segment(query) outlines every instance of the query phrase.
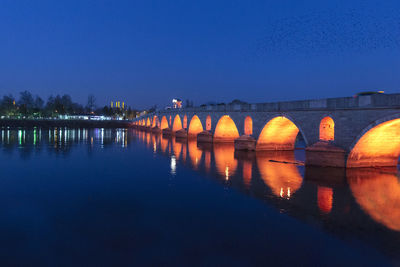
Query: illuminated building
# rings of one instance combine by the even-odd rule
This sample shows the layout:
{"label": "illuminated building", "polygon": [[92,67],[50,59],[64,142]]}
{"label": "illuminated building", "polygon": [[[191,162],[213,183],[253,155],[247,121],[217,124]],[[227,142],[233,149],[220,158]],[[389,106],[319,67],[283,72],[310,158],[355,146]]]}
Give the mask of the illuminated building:
{"label": "illuminated building", "polygon": [[174,99],[172,100],[173,106],[174,109],[181,108],[182,108],[182,100],[178,99]]}

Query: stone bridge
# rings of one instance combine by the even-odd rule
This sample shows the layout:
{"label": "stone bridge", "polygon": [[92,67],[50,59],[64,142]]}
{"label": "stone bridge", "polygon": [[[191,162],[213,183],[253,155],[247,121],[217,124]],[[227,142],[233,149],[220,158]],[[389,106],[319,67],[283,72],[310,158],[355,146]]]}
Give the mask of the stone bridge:
{"label": "stone bridge", "polygon": [[392,167],[397,166],[400,152],[400,94],[377,94],[364,96],[270,103],[213,105],[188,108],[164,110],[142,116],[133,121],[134,127],[177,138],[197,138],[197,142],[235,142],[235,149],[250,150],[295,150],[296,140],[303,139],[306,147],[306,165],[345,167]]}

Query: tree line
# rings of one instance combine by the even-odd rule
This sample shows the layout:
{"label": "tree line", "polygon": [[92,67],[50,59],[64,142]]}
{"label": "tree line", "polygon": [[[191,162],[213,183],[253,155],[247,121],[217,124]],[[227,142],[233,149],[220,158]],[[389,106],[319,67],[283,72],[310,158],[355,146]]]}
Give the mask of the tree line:
{"label": "tree line", "polygon": [[94,95],[89,95],[85,106],[75,102],[72,99],[68,94],[52,96],[49,97],[46,102],[38,95],[34,96],[28,91],[24,91],[20,93],[18,100],[11,95],[11,94],[3,96],[0,101],[0,116],[8,118],[57,118],[61,115],[101,115],[115,117],[121,117],[125,119],[132,119],[136,117],[138,111],[128,107],[126,109],[116,108],[112,108],[107,106],[101,107],[96,107],[96,99]]}

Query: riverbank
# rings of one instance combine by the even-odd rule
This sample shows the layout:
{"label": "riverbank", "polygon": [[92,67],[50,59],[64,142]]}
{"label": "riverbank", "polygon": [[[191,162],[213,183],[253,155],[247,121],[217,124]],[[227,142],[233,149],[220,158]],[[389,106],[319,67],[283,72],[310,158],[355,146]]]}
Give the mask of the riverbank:
{"label": "riverbank", "polygon": [[82,128],[127,128],[132,125],[131,121],[115,120],[73,120],[51,119],[41,119],[37,120],[29,119],[0,119],[0,127],[42,127],[46,128],[57,127]]}

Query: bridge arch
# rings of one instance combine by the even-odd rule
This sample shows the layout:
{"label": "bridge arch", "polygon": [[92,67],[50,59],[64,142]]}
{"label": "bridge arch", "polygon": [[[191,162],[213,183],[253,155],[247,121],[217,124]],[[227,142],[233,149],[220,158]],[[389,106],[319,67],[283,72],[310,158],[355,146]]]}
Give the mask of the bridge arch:
{"label": "bridge arch", "polygon": [[[304,136],[302,132],[293,121],[286,116],[277,116],[268,121],[263,128],[258,138],[256,146],[256,150],[294,150],[295,146],[296,138],[300,131],[304,139]],[[305,139],[306,144],[308,142]]]}
{"label": "bridge arch", "polygon": [[147,128],[148,127],[151,126],[150,118],[148,116],[146,123]]}
{"label": "bridge arch", "polygon": [[191,120],[189,125],[188,134],[192,136],[197,136],[197,134],[203,131],[203,127],[201,122],[198,116],[196,115],[194,115]]}
{"label": "bridge arch", "polygon": [[392,167],[397,166],[400,153],[400,114],[396,114],[376,121],[363,130],[357,137],[349,149],[350,153],[347,159],[347,167],[351,168],[354,167]]}
{"label": "bridge arch", "polygon": [[159,116],[154,116],[153,118],[152,127],[160,127],[160,123],[158,117]]}
{"label": "bridge arch", "polygon": [[331,117],[327,116],[321,120],[319,130],[319,139],[323,141],[333,141],[334,139],[334,128],[335,124],[333,119]]}
{"label": "bridge arch", "polygon": [[211,126],[212,126],[211,122],[212,123],[211,117],[209,114],[206,118],[206,131],[211,131]]}
{"label": "bridge arch", "polygon": [[253,121],[251,117],[249,116],[247,116],[244,121],[244,134],[247,135],[252,135],[253,133]]}
{"label": "bridge arch", "polygon": [[173,126],[172,127],[172,131],[175,132],[181,129],[182,129],[182,124],[180,116],[177,114],[174,118]]}
{"label": "bridge arch", "polygon": [[166,116],[163,116],[161,122],[161,130],[164,129],[169,128],[169,126]]}
{"label": "bridge arch", "polygon": [[232,142],[237,138],[239,137],[239,133],[238,131],[235,123],[229,115],[223,115],[219,120],[216,126],[214,134],[214,142]]}
{"label": "bridge arch", "polygon": [[185,114],[183,118],[183,128],[186,129],[187,129],[187,115]]}

